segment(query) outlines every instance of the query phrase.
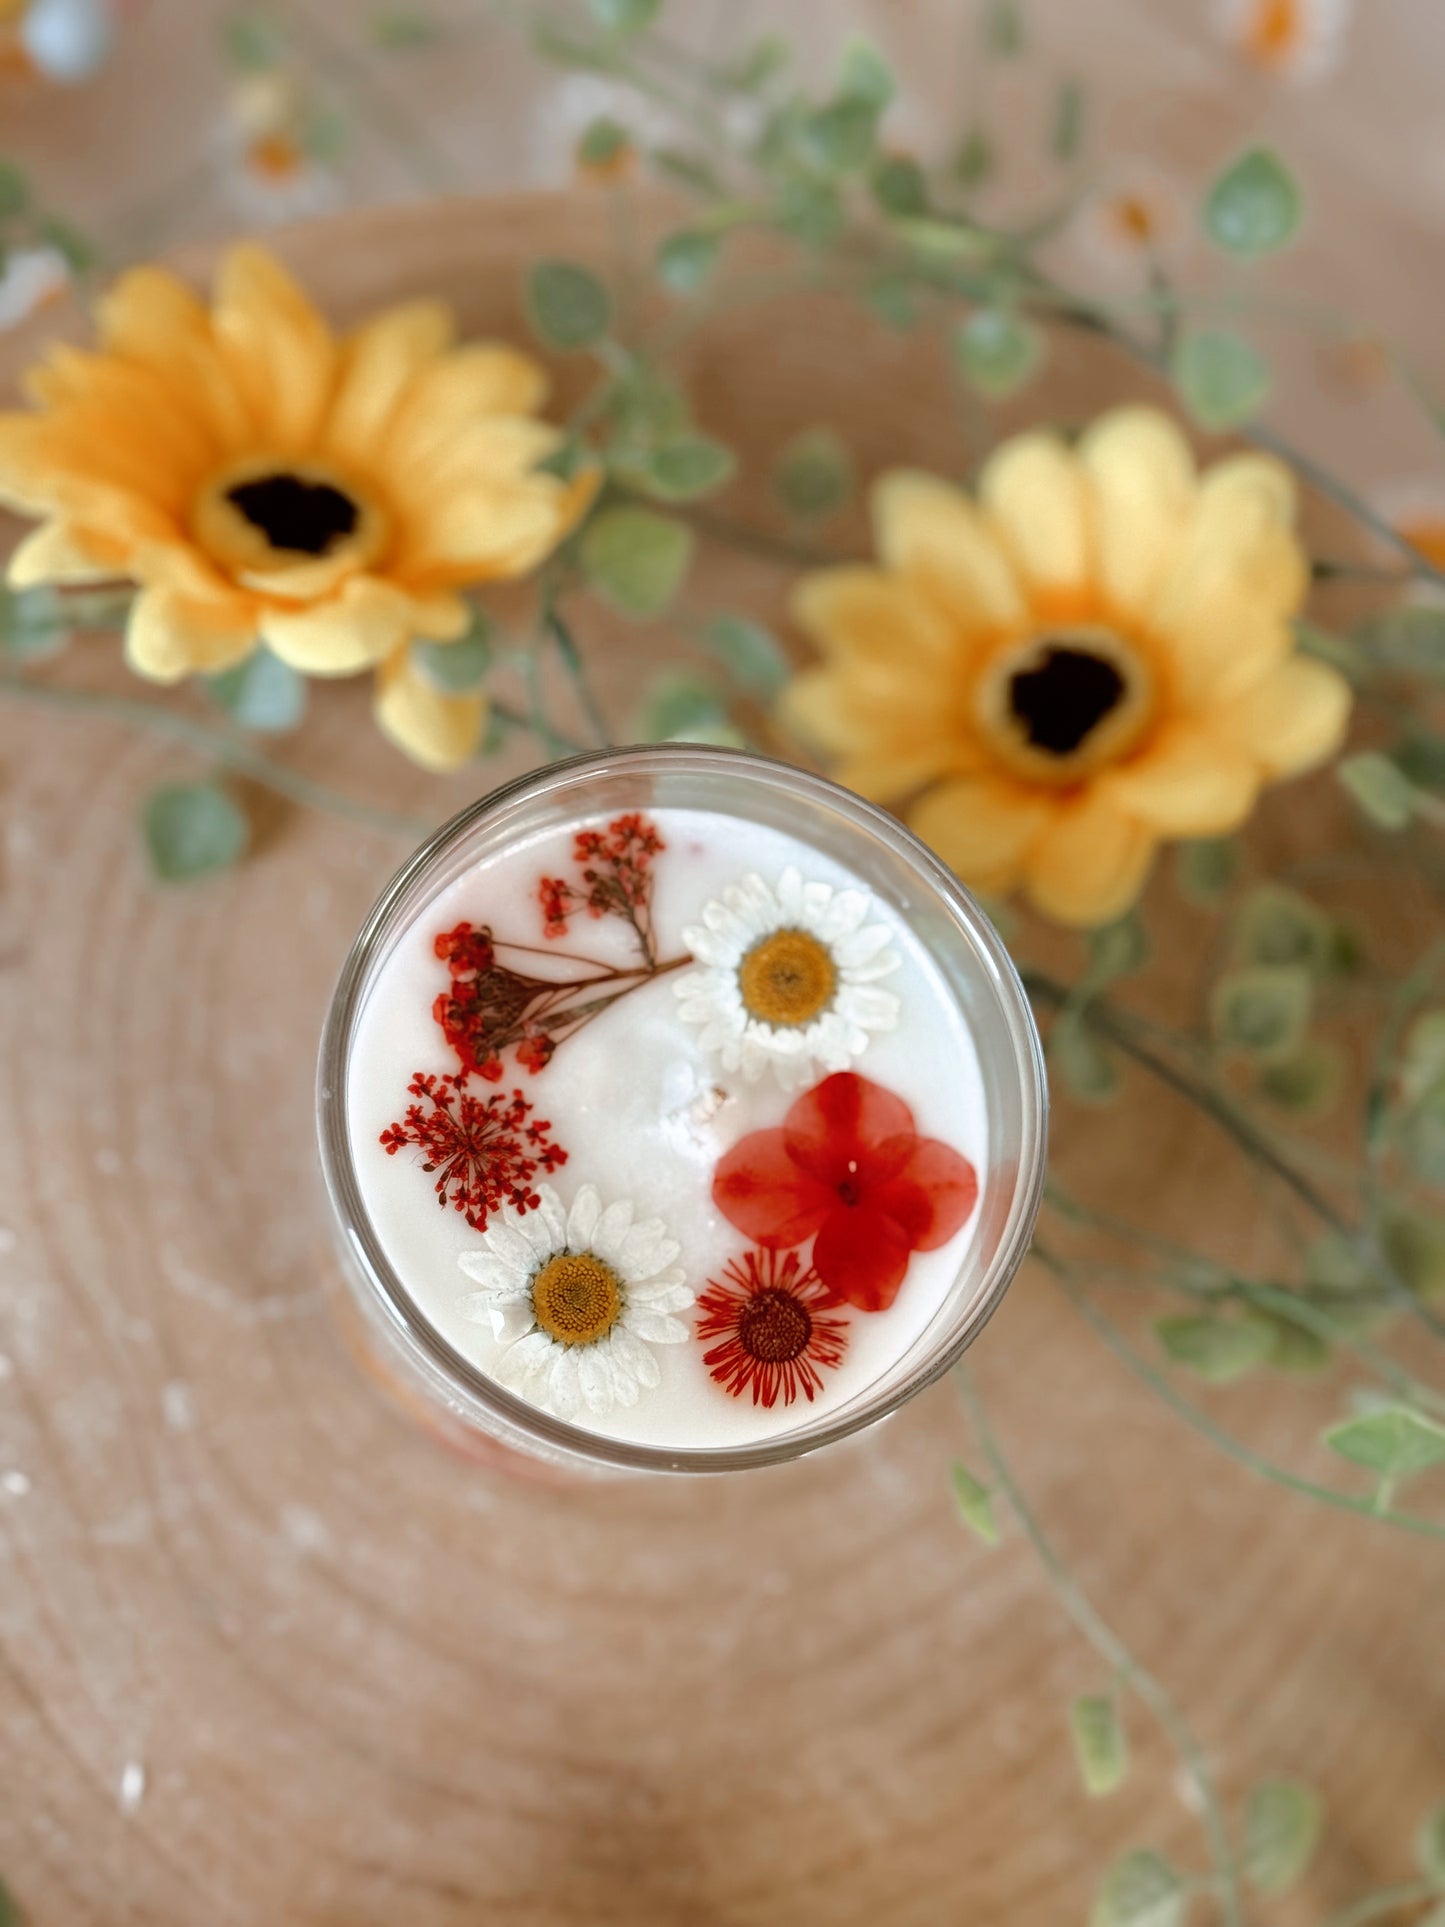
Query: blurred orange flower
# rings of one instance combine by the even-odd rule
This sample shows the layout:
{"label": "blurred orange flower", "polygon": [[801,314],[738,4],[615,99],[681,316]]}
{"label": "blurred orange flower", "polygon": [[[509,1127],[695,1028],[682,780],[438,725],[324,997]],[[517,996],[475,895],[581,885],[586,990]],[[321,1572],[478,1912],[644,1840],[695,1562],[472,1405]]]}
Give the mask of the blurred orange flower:
{"label": "blurred orange flower", "polygon": [[270,254],[244,244],[222,262],[212,309],[169,273],[149,267],[126,273],[100,305],[98,353],[58,345],[27,380],[35,412],[0,415],[0,499],[48,519],[15,550],[8,576],[14,586],[125,577],[141,585],[128,621],[127,658],[137,673],[163,682],[228,668],[263,644],[299,672],[325,677],[376,670],[378,723],[407,753],[431,768],[453,768],[473,754],[486,720],[483,695],[446,693],[429,680],[409,644],[459,639],[471,622],[461,587],[526,574],[556,546],[584,510],[595,484],[590,475],[568,482],[537,467],[560,444],[560,430],[535,419],[546,380],[533,360],[501,343],[456,347],[450,311],[429,300],[392,308],[339,339]]}
{"label": "blurred orange flower", "polygon": [[1351,701],[1347,683],[1331,668],[1297,653],[1291,623],[1304,598],[1310,570],[1293,530],[1294,484],[1281,464],[1259,455],[1232,456],[1199,475],[1185,437],[1161,412],[1136,406],[1102,416],[1072,449],[1051,432],[1026,433],[1003,446],[984,467],[976,503],[944,481],[908,470],[882,476],[872,495],[880,566],[836,567],[805,577],[795,593],[795,616],[821,647],[823,664],[798,676],[785,696],[784,713],[799,734],[835,758],[841,782],[892,806],[974,887],[995,894],[1021,886],[1039,910],[1062,923],[1091,927],[1119,917],[1136,899],[1161,839],[1221,835],[1242,825],[1266,781],[1292,775],[1333,754],[1343,737]]}

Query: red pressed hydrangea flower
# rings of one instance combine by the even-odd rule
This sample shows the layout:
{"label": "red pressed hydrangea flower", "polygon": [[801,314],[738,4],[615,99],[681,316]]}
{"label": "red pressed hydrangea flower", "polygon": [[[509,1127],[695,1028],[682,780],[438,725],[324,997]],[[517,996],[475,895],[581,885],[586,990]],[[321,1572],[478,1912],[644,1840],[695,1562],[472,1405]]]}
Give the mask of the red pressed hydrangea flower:
{"label": "red pressed hydrangea flower", "polygon": [[762,1250],[731,1261],[699,1297],[696,1336],[702,1342],[722,1340],[704,1354],[703,1362],[713,1379],[735,1398],[750,1392],[754,1405],[792,1404],[801,1393],[810,1403],[824,1384],[819,1368],[836,1368],[842,1360],[847,1340],[847,1321],[826,1314],[837,1303],[811,1266],[805,1268],[797,1254]]}
{"label": "red pressed hydrangea flower", "polygon": [[567,1152],[549,1139],[550,1122],[531,1118],[532,1107],[519,1091],[478,1098],[465,1091],[466,1076],[438,1076],[417,1072],[410,1081],[409,1094],[418,1101],[408,1107],[402,1120],[385,1128],[379,1140],[390,1156],[409,1146],[423,1151],[422,1170],[437,1174],[435,1190],[443,1207],[450,1203],[475,1230],[485,1230],[489,1214],[508,1205],[521,1215],[541,1203],[534,1182],[539,1170],[551,1173],[567,1161]]}
{"label": "red pressed hydrangea flower", "polygon": [[913,1251],[936,1249],[946,1243],[966,1221],[977,1199],[977,1176],[969,1162],[940,1140],[919,1136],[910,1108],[895,1095],[853,1072],[840,1072],[825,1079],[794,1102],[782,1127],[747,1135],[720,1160],[714,1177],[713,1198],[728,1220],[754,1242],[771,1249],[789,1249],[815,1237],[811,1261],[825,1288],[863,1311],[882,1311],[894,1302]]}

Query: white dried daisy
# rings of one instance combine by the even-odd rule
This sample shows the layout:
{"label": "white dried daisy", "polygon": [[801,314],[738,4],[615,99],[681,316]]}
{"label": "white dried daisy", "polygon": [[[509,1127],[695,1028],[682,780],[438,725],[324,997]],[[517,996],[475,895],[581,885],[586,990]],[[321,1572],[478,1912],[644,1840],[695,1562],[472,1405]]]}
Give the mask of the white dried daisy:
{"label": "white dried daisy", "polygon": [[702,1026],[701,1046],[752,1082],[770,1066],[784,1089],[800,1088],[816,1075],[845,1069],[868,1045],[870,1033],[892,1029],[898,1021],[900,999],[877,984],[901,964],[887,925],[867,923],[872,905],[866,893],[806,880],[790,865],[772,888],[759,876],[751,873],[703,907],[701,924],[683,929],[682,941],[701,968],[687,972],[674,983],[683,1020]]}
{"label": "white dried daisy", "polygon": [[491,1219],[481,1249],[462,1254],[459,1267],[480,1288],[460,1301],[465,1318],[488,1328],[503,1347],[493,1370],[500,1381],[565,1419],[631,1405],[661,1381],[653,1346],[685,1342],[689,1328],[672,1315],[695,1303],[676,1261],[680,1248],[658,1218],[635,1223],[633,1203],[623,1199],[604,1208],[595,1186],[582,1185],[568,1212],[551,1186],[538,1186],[539,1206],[524,1215],[511,1213]]}

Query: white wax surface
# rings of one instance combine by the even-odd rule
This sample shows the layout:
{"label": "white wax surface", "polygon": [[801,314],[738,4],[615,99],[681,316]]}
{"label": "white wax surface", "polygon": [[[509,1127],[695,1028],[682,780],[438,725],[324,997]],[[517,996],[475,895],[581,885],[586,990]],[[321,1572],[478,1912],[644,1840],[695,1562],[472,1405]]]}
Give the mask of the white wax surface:
{"label": "white wax surface", "polygon": [[[699,1029],[681,1019],[670,976],[632,993],[559,1047],[551,1063],[535,1076],[517,1067],[509,1051],[501,1084],[471,1083],[478,1095],[520,1088],[570,1157],[550,1180],[566,1206],[584,1182],[596,1184],[604,1203],[631,1198],[638,1219],[661,1217],[681,1246],[687,1284],[698,1294],[750,1245],[711,1201],[716,1161],[745,1134],[780,1125],[793,1099],[768,1069],[755,1084],[724,1072],[698,1046]],[[388,1258],[429,1323],[477,1367],[491,1372],[501,1345],[488,1329],[463,1317],[460,1304],[475,1288],[457,1264],[481,1239],[457,1211],[441,1209],[415,1150],[386,1155],[378,1137],[405,1112],[412,1073],[454,1071],[458,1066],[430,1012],[448,974],[434,952],[434,937],[464,920],[491,927],[501,962],[546,975],[535,959],[507,954],[505,940],[542,946],[539,876],[576,876],[570,857],[575,829],[605,827],[597,817],[521,842],[465,874],[435,898],[382,964],[358,1020],[349,1067],[348,1108],[354,1161],[365,1206]],[[782,1434],[855,1398],[915,1342],[950,1292],[974,1234],[976,1210],[947,1246],[913,1255],[895,1303],[883,1313],[840,1309],[850,1328],[846,1355],[814,1400],[765,1409],[713,1382],[697,1340],[654,1348],[663,1379],[633,1406],[573,1421],[604,1436],[667,1447],[731,1446]],[[985,1107],[977,1057],[964,1019],[923,944],[875,898],[868,921],[888,923],[903,964],[883,981],[901,1002],[898,1027],[875,1035],[851,1068],[905,1100],[922,1135],[940,1138],[970,1161],[983,1179],[988,1159]],[[863,887],[844,867],[811,846],[766,827],[710,812],[662,809],[648,813],[667,845],[655,862],[653,913],[659,958],[679,954],[682,928],[698,921],[704,904],[751,870],[773,886],[787,865],[840,889]],[[575,917],[559,947],[625,968],[637,961],[630,931],[619,918]],[[717,1088],[725,1095],[708,1118],[698,1122],[698,1098]]]}

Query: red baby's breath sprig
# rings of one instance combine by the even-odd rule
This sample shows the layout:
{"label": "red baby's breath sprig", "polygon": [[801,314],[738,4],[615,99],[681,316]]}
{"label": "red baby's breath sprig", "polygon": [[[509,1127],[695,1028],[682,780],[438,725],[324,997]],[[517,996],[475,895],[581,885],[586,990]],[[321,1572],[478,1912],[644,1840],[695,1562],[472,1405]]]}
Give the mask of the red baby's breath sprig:
{"label": "red baby's breath sprig", "polygon": [[417,1072],[407,1088],[414,1099],[400,1122],[389,1125],[380,1135],[380,1143],[392,1157],[406,1146],[422,1151],[422,1170],[437,1177],[434,1188],[443,1209],[449,1204],[476,1230],[485,1230],[489,1214],[509,1206],[521,1215],[541,1203],[533,1182],[539,1171],[551,1173],[567,1162],[567,1152],[549,1138],[550,1121],[531,1117],[532,1107],[519,1090],[479,1098],[466,1091],[466,1074],[438,1076]]}
{"label": "red baby's breath sprig", "polygon": [[646,964],[656,961],[651,917],[652,861],[666,847],[655,825],[639,812],[630,812],[613,819],[604,830],[585,830],[575,833],[574,860],[581,872],[580,885],[561,878],[542,877],[538,891],[545,937],[553,940],[565,933],[568,917],[583,909],[593,918],[618,915],[631,926]]}
{"label": "red baby's breath sprig", "polygon": [[810,1402],[824,1386],[820,1368],[835,1369],[844,1357],[848,1334],[847,1320],[829,1314],[839,1304],[810,1265],[805,1268],[798,1254],[761,1249],[730,1261],[699,1297],[698,1341],[721,1340],[704,1354],[703,1362],[715,1382],[736,1399],[750,1392],[754,1405],[792,1404],[800,1394]]}

